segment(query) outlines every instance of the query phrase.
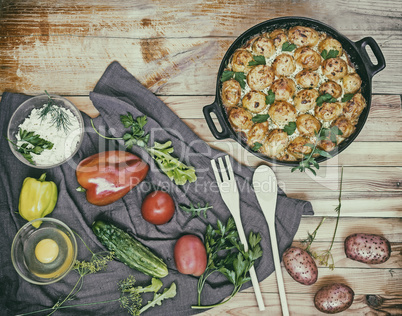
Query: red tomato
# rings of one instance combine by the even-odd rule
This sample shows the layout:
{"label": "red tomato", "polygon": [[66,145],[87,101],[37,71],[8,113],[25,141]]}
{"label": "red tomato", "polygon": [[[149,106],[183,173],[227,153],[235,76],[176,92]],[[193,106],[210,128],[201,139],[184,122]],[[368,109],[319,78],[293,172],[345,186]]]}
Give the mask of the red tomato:
{"label": "red tomato", "polygon": [[164,224],[168,222],[173,216],[175,211],[175,204],[171,196],[167,193],[163,191],[157,190],[147,195],[142,204],[141,211],[143,218],[147,221],[153,224],[158,225]]}
{"label": "red tomato", "polygon": [[184,235],[178,239],[174,248],[174,258],[177,269],[180,273],[185,274],[190,274],[196,276],[202,275],[206,268],[207,264],[207,256],[205,247],[201,239],[194,235]]}

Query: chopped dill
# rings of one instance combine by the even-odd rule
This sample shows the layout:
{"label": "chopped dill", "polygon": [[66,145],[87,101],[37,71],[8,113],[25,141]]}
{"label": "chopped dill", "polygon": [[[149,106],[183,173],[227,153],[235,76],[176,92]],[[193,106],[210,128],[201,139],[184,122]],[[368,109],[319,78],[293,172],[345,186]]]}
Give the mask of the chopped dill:
{"label": "chopped dill", "polygon": [[60,107],[55,104],[54,101],[45,89],[45,93],[46,93],[48,97],[48,101],[44,108],[42,108],[40,112],[40,117],[42,121],[49,113],[51,116],[51,126],[56,125],[56,127],[59,131],[62,127],[66,133],[69,131],[69,126],[71,126],[72,125],[70,119],[65,111]]}

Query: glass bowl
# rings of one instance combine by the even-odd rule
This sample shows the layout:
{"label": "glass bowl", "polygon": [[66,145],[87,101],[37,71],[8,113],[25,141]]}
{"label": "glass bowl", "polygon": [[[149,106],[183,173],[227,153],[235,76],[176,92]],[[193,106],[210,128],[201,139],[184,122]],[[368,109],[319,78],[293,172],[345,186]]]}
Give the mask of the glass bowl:
{"label": "glass bowl", "polygon": [[[15,269],[20,276],[25,280],[31,283],[41,285],[51,284],[60,280],[70,272],[74,265],[77,255],[77,244],[74,234],[68,226],[59,220],[52,218],[38,218],[27,223],[19,230],[14,238],[11,249],[12,262]],[[38,229],[32,225],[37,222],[42,222]]]}
{"label": "glass bowl", "polygon": [[[84,122],[80,112],[68,99],[55,95],[50,95],[54,105],[56,106],[50,107],[55,110],[44,116],[44,118],[39,118],[39,114],[43,111],[45,106],[49,101],[49,97],[46,93],[29,99],[24,102],[16,109],[11,118],[8,127],[7,136],[9,140],[9,144],[12,152],[21,162],[29,166],[41,169],[46,169],[58,166],[70,160],[77,152],[82,144],[84,133]],[[38,156],[32,152],[33,162],[26,159],[21,152],[17,151],[17,144],[20,127],[24,122],[23,129],[27,132],[33,132],[42,138],[55,144],[52,149],[45,149]],[[68,110],[63,114],[69,116],[67,120],[71,124],[62,124],[62,120],[58,119],[57,111],[62,109]],[[28,147],[33,147],[33,145],[28,145]],[[26,120],[29,116],[30,120]]]}

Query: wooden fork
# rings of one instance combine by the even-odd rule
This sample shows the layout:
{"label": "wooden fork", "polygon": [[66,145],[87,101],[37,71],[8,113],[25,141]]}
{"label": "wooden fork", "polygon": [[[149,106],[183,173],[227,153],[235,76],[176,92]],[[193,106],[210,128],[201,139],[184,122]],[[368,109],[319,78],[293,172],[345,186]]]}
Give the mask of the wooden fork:
{"label": "wooden fork", "polygon": [[[216,160],[211,160],[211,163],[222,199],[223,199],[234,219],[238,232],[241,243],[244,245],[244,250],[248,252],[248,244],[241,220],[240,211],[240,198],[233,170],[228,156],[225,156],[226,168],[221,157]],[[249,271],[251,279],[258,305],[260,311],[266,310],[263,300],[254,266],[252,266]],[[220,166],[218,171],[216,163]]]}

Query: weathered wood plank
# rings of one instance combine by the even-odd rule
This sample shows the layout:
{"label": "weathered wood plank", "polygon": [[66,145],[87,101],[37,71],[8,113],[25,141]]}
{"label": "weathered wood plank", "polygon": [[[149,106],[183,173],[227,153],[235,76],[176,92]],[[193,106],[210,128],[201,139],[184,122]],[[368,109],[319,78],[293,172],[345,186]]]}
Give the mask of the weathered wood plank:
{"label": "weathered wood plank", "polygon": [[[400,142],[356,142],[358,141],[352,143],[349,147],[340,154],[332,158],[321,164],[321,167],[328,166],[336,166],[340,165],[347,166],[399,166],[401,161],[402,149]],[[241,147],[241,145],[231,140],[228,141],[216,141],[208,142],[209,146],[228,153],[241,163],[254,167],[265,162]],[[321,168],[320,174],[324,174],[325,170]],[[205,122],[205,129],[208,129]]]}
{"label": "weathered wood plank", "polygon": [[[392,273],[387,269],[377,269],[373,268],[359,269],[347,269],[335,268],[334,272],[326,268],[319,268],[319,278],[316,283],[310,286],[306,286],[294,281],[282,266],[284,271],[283,276],[284,276],[285,288],[287,293],[306,293],[315,294],[320,288],[326,284],[334,282],[339,282],[347,284],[353,289],[356,295],[363,294],[373,294],[400,295],[402,290],[402,269],[395,269]],[[261,283],[261,288],[263,292],[277,292],[276,277],[275,272],[262,282]],[[366,293],[368,288],[370,289],[370,293]],[[247,289],[247,291],[252,291],[252,289]]]}
{"label": "weathered wood plank", "polygon": [[[366,295],[356,295],[352,306],[347,310],[338,315],[351,315],[356,316],[371,315],[382,316],[397,315],[401,314],[402,296],[398,295],[392,296],[393,295],[369,296],[377,299],[378,303],[375,307],[370,307],[366,300]],[[257,304],[255,300],[254,293],[244,291],[237,294],[236,298],[225,304],[202,313],[201,316],[214,316],[218,315],[233,316],[244,316],[257,315],[261,314],[258,309]],[[314,306],[314,294],[306,294],[288,293],[287,296],[289,311],[292,316],[319,315],[325,315],[317,310]],[[281,315],[281,307],[278,294],[268,293],[264,293],[263,296],[267,315]],[[382,299],[382,303],[378,302]]]}
{"label": "weathered wood plank", "polygon": [[[354,218],[342,217],[339,222],[337,231],[335,241],[343,243],[346,237],[354,233],[367,233],[378,234],[383,236],[393,243],[402,243],[402,218]],[[297,242],[306,238],[308,232],[312,233],[322,219],[322,217],[314,216],[303,216],[300,225],[294,239]],[[328,216],[321,226],[316,237],[316,241],[325,241],[327,242],[332,240],[335,226],[336,218]],[[321,250],[326,250],[329,245],[326,246]]]}
{"label": "weathered wood plank", "polygon": [[[379,269],[386,269],[390,272],[392,278],[392,269],[402,269],[402,243],[391,243],[391,257],[384,263],[380,264],[370,265],[355,261],[347,258],[345,254],[343,242],[336,242],[333,246],[331,252],[334,258],[335,270],[333,271],[334,275],[338,269],[349,269],[353,268],[366,269],[372,268]],[[330,245],[330,241],[324,242],[315,241],[311,246],[310,250],[320,254],[328,249]],[[299,241],[296,241],[291,245],[300,247],[304,249],[306,246],[301,244]],[[321,265],[316,260],[318,267],[325,269],[325,266]],[[313,229],[309,232],[312,233]],[[306,235],[307,238],[307,232]]]}
{"label": "weathered wood plank", "polygon": [[[369,117],[365,124],[363,128],[360,132],[356,141],[371,141],[375,142],[377,141],[398,142],[402,140],[402,115],[391,118],[373,117]],[[210,142],[215,140],[208,127],[204,118],[198,119],[184,119],[183,121],[189,126],[203,139]],[[214,119],[215,126],[220,127],[217,119]]]}
{"label": "weathered wood plank", "polygon": [[[106,68],[112,61],[117,60],[142,83],[152,91],[161,95],[211,95],[215,94],[216,75],[223,56],[233,40],[225,38],[163,38],[151,39],[146,41],[132,38],[94,37],[81,37],[61,35],[53,36],[43,36],[33,35],[24,37],[0,36],[0,83],[1,91],[23,92],[29,94],[38,94],[51,87],[56,94],[71,95],[88,95]],[[373,78],[373,93],[401,93],[393,82],[401,82],[401,75],[398,70],[399,60],[398,50],[395,46],[390,47],[384,46],[383,50],[389,67]],[[379,42],[388,40],[388,35],[378,35]],[[402,43],[402,36],[395,41]]]}
{"label": "weathered wood plank", "polygon": [[[402,217],[402,200],[400,192],[386,192],[382,191],[378,192],[371,192],[368,194],[366,192],[342,191],[342,217],[361,217],[365,218],[370,217]],[[318,195],[316,191],[309,191],[293,193],[289,193],[288,196],[292,198],[296,198],[309,201],[311,202],[316,216],[336,216],[334,209],[338,202],[339,191],[329,190],[325,192],[321,191]]]}
{"label": "weathered wood plank", "polygon": [[239,1],[211,2],[197,1],[177,2],[173,8],[169,0],[154,2],[145,1],[113,0],[102,4],[94,0],[79,0],[69,3],[53,0],[40,3],[32,0],[22,1],[1,1],[0,17],[4,22],[0,30],[2,34],[11,35],[21,34],[20,26],[24,27],[23,34],[43,35],[60,34],[69,34],[77,36],[92,36],[125,37],[134,36],[142,38],[151,38],[163,36],[174,37],[201,37],[208,35],[231,36],[237,36],[253,25],[278,16],[290,16],[294,15],[315,18],[332,25],[341,32],[356,37],[373,35],[373,32],[380,31],[384,33],[399,31],[398,24],[394,19],[399,18],[401,13],[398,0],[381,2],[375,1],[367,1],[362,2],[337,0],[323,3],[316,7],[315,2],[270,0],[268,11],[266,1]]}
{"label": "weathered wood plank", "polygon": [[[201,108],[214,102],[214,96],[173,96],[158,96],[176,115],[183,119],[205,119]],[[383,119],[387,118],[392,120],[402,118],[401,98],[400,95],[373,95],[371,107],[369,115],[369,119],[375,119],[379,118]],[[89,111],[94,116],[98,115],[96,109],[92,109],[93,107],[92,103],[87,96],[79,96],[77,97],[71,96],[66,97],[73,102],[81,111],[85,112]]]}

